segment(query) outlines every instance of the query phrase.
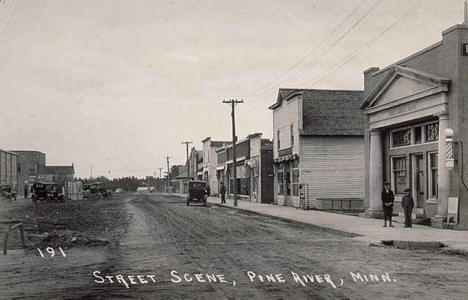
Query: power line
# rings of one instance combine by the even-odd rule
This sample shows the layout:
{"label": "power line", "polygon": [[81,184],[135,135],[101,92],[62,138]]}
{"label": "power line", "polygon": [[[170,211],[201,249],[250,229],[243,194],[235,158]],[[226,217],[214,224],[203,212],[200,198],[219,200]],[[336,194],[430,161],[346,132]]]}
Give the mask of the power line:
{"label": "power line", "polygon": [[[301,69],[291,74],[283,80],[278,83],[278,85],[281,85],[292,79],[296,78],[306,72],[310,69],[325,56],[332,50],[335,48],[338,43],[339,43],[352,31],[371,13],[381,4],[382,4],[383,0],[378,0],[380,1],[375,2],[373,6],[368,9],[356,22],[341,35],[320,55],[316,56],[313,60],[308,63]],[[262,99],[265,95],[257,94],[258,99]]]}
{"label": "power line", "polygon": [[291,71],[301,63],[307,59],[309,55],[313,53],[327,41],[332,35],[352,17],[364,4],[367,0],[363,0],[350,14],[320,41],[316,46],[311,49],[293,65],[287,69],[284,73],[278,76],[273,79],[268,83],[264,85],[252,92],[253,95],[258,94],[258,93],[266,88],[270,88],[271,86],[275,84],[276,80],[280,79],[281,78]]}
{"label": "power line", "polygon": [[411,7],[410,7],[406,13],[399,18],[393,23],[381,32],[374,38],[366,43],[364,46],[359,48],[350,55],[341,60],[336,64],[332,66],[331,70],[321,76],[317,80],[313,81],[311,85],[317,84],[319,82],[323,80],[335,72],[340,69],[362,52],[370,47],[373,43],[379,39],[395,26],[402,20],[410,15],[414,11],[416,10],[423,4],[424,0],[420,0]]}

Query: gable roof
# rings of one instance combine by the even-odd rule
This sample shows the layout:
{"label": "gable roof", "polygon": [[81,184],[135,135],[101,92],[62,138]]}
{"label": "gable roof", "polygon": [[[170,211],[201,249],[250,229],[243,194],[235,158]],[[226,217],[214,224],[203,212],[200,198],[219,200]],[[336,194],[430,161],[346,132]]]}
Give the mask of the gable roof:
{"label": "gable roof", "polygon": [[400,65],[393,65],[388,72],[370,93],[363,102],[360,106],[360,109],[364,109],[370,107],[375,100],[384,92],[398,76],[402,76],[424,82],[428,82],[439,85],[448,85],[451,80],[447,78],[436,75],[412,68]]}
{"label": "gable roof", "polygon": [[268,107],[273,110],[281,106],[282,102],[282,101],[286,101],[291,98],[295,95],[302,92],[305,89],[289,88],[280,88],[278,91],[277,102]]}
{"label": "gable roof", "polygon": [[75,174],[74,167],[73,165],[69,166],[46,166],[45,169],[46,174],[56,174],[73,175]]}

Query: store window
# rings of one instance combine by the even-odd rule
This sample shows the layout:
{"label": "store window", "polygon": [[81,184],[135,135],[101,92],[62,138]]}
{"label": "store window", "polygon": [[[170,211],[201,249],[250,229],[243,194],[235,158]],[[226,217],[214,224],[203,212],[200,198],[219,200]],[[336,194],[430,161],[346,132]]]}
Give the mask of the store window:
{"label": "store window", "polygon": [[279,171],[278,169],[276,174],[277,178],[277,187],[278,185],[277,191],[278,195],[284,195],[284,182],[283,171],[281,168]]}
{"label": "store window", "polygon": [[429,159],[429,198],[433,198],[431,199],[437,198],[438,194],[438,153],[434,152],[434,153],[428,153]]}
{"label": "store window", "polygon": [[393,147],[397,147],[406,146],[411,144],[411,128],[407,128],[409,129],[405,129],[392,132],[392,145]]}
{"label": "store window", "polygon": [[438,141],[439,135],[439,125],[438,123],[435,123],[431,124],[425,125],[425,141],[428,142]]}
{"label": "store window", "polygon": [[400,157],[392,157],[393,163],[392,162],[393,168],[393,177],[394,183],[393,181],[394,192],[397,194],[403,194],[405,189],[408,187],[408,183],[407,178],[408,178],[406,162],[406,158],[407,157],[404,156]]}
{"label": "store window", "polygon": [[296,158],[293,162],[292,169],[292,195],[294,196],[298,196],[299,194],[299,174],[298,161]]}

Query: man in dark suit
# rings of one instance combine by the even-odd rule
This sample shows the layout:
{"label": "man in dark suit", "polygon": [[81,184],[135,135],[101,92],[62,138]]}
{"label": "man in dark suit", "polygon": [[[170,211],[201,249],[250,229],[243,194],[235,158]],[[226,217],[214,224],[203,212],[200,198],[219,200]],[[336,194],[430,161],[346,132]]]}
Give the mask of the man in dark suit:
{"label": "man in dark suit", "polygon": [[220,191],[221,197],[221,203],[226,203],[225,197],[226,189],[223,183],[221,183]]}
{"label": "man in dark suit", "polygon": [[392,224],[393,205],[394,199],[394,195],[393,191],[390,190],[390,186],[389,183],[385,182],[384,185],[384,189],[381,194],[381,198],[383,207],[384,217],[384,223],[383,227],[387,227],[387,219],[389,222],[389,227],[394,227]]}
{"label": "man in dark suit", "polygon": [[411,190],[409,189],[405,189],[405,196],[403,196],[401,204],[403,208],[405,216],[405,226],[403,227],[409,228],[407,227],[412,227],[412,213],[414,206],[414,201],[411,195]]}

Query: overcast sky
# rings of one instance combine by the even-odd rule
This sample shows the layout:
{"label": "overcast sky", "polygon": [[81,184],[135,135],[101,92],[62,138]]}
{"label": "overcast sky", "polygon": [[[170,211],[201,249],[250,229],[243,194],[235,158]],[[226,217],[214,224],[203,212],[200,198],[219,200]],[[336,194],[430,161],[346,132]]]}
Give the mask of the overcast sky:
{"label": "overcast sky", "polygon": [[221,101],[230,98],[244,99],[245,103],[237,106],[237,131],[240,139],[253,132],[263,132],[265,137],[272,137],[272,112],[266,108],[275,102],[278,88],[283,87],[350,89],[363,89],[362,71],[372,66],[385,66],[440,40],[442,31],[463,21],[463,0],[457,0],[234,0],[194,1],[132,0],[1,0],[0,5],[0,149],[37,150],[46,153],[48,165],[75,163],[77,176],[89,176],[91,164],[94,176],[105,175],[110,177],[152,175],[157,168],[166,166],[165,155],[171,156],[171,164],[185,163],[185,147],[180,141],[194,141],[197,148],[201,148],[201,140],[209,135],[214,139],[227,140],[231,138],[229,107]]}

